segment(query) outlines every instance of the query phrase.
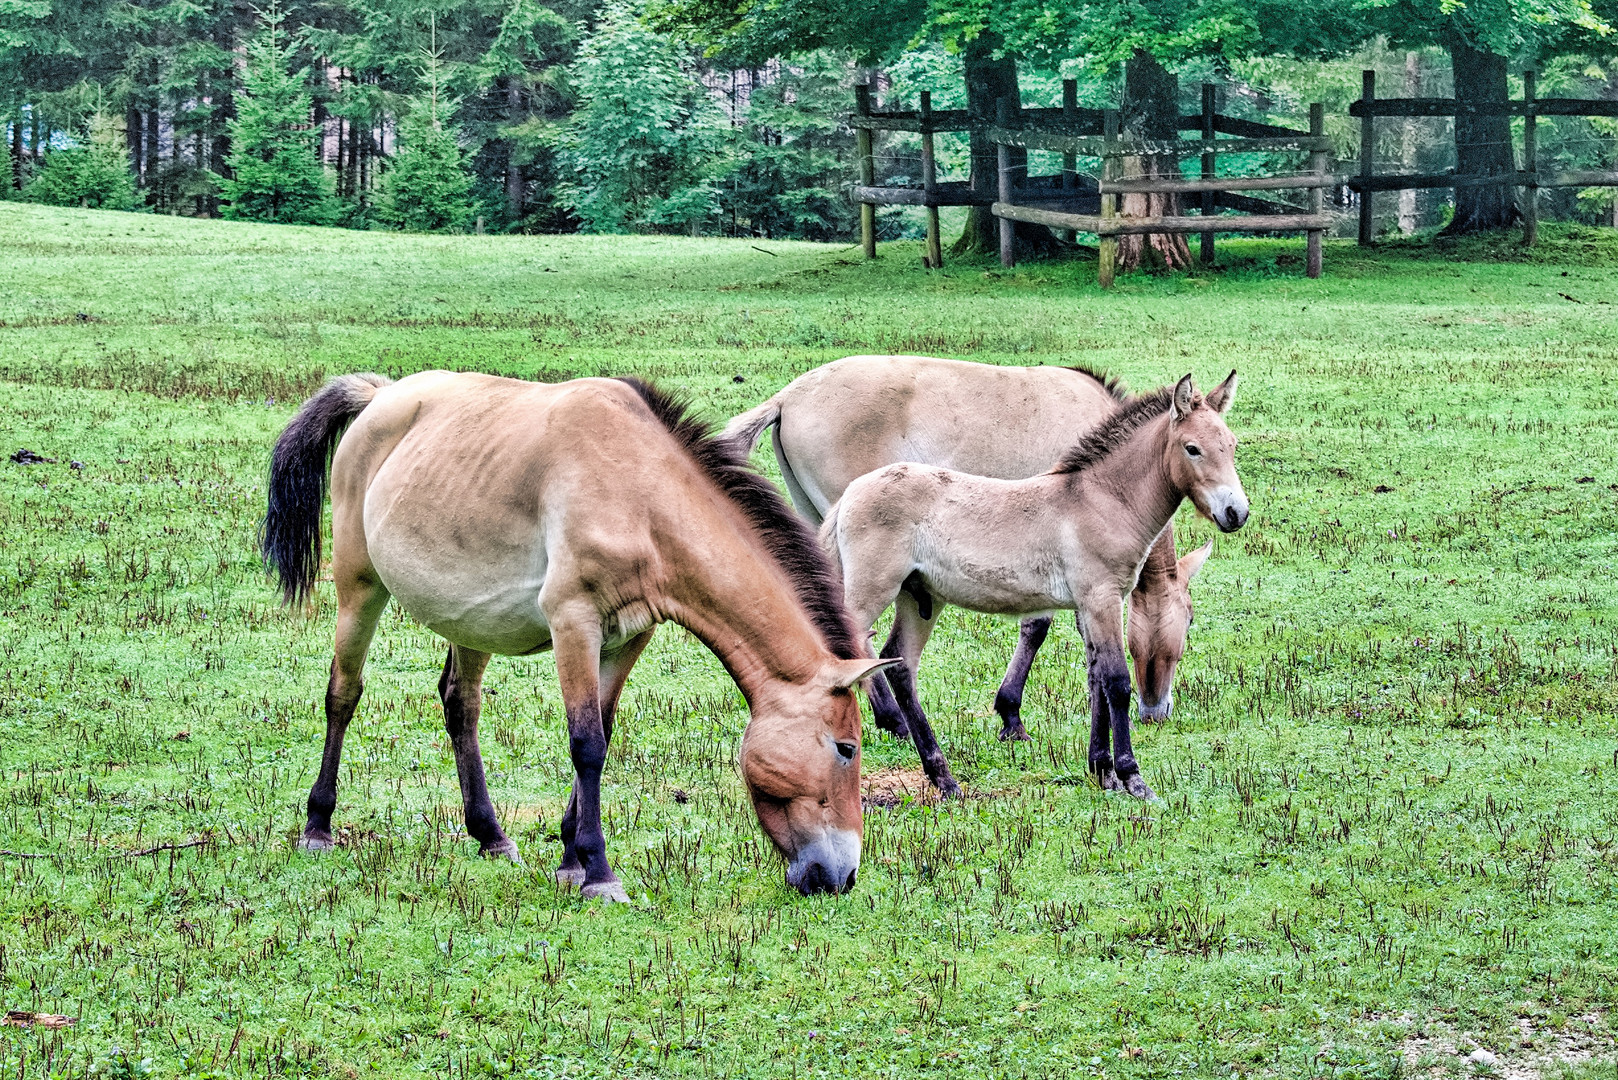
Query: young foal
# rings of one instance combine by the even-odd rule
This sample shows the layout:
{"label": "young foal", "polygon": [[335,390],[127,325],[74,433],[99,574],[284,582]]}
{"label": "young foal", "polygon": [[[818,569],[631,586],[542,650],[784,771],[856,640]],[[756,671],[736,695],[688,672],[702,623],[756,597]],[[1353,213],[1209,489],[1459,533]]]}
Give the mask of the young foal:
{"label": "young foal", "polygon": [[332,574],[339,603],[335,651],[326,698],[327,735],[319,774],[310,794],[302,847],[329,849],[342,741],[361,694],[363,665],[375,628],[390,596],[450,644],[439,687],[460,781],[468,830],[486,855],[521,860],[501,828],[487,790],[477,736],[482,677],[492,654],[525,655],[553,648],[568,724],[575,785],[560,828],[564,855],[557,875],[592,897],[627,898],[607,859],[600,817],[600,781],[621,689],[658,622],[678,621],[717,653],[749,702],[751,718],[742,739],[739,763],[761,824],[788,862],[787,881],[804,893],[845,890],[854,884],[863,839],[859,773],[860,715],[850,687],[877,668],[850,627],[827,565],[808,528],[741,456],[656,390],[635,380],[584,379],[552,386],[472,374],[426,372],[393,383],[372,374],[339,377],[306,402],[275,445],[262,547],[289,603],[308,596],[319,564],[321,512],[330,464],[333,534]]}
{"label": "young foal", "polygon": [[1089,763],[1101,786],[1151,798],[1132,751],[1129,714],[1130,682],[1123,652],[1121,602],[1135,584],[1148,551],[1185,498],[1224,532],[1238,530],[1248,517],[1248,504],[1234,465],[1235,439],[1221,417],[1235,397],[1236,372],[1203,399],[1187,374],[1177,386],[1133,399],[1069,451],[1051,472],[1020,481],[990,479],[912,463],[891,465],[852,482],[827,516],[820,539],[843,575],[846,600],[858,627],[868,630],[889,604],[897,602],[892,652],[907,662],[889,673],[910,726],[925,730],[933,752],[922,757],[927,776],[948,795],[959,791],[917,700],[915,674],[940,602],[978,611],[1018,616],[1073,608],[1086,645],[1092,716]]}
{"label": "young foal", "polygon": [[[750,450],[771,427],[775,458],[795,507],[817,525],[852,481],[889,464],[911,461],[999,479],[1023,479],[1049,470],[1079,436],[1100,424],[1129,398],[1117,382],[1081,368],[1001,366],[926,356],[848,356],[807,372],[760,405],[732,419],[724,433]],[[1171,711],[1174,670],[1183,653],[1192,611],[1188,585],[1211,551],[1211,544],[1177,559],[1171,525],[1153,547],[1129,601],[1128,639],[1143,719],[1164,719]],[[1001,740],[1028,739],[1020,713],[1024,684],[1053,620],[1047,613],[1022,619],[1018,645],[993,704],[1002,721]],[[875,723],[899,737],[911,734],[888,688],[879,680],[870,683]]]}

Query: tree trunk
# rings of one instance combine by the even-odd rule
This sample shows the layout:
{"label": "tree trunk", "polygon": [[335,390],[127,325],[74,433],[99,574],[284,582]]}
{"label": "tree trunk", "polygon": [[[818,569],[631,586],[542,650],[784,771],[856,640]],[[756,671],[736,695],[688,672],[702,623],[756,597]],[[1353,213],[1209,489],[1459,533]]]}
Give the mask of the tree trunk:
{"label": "tree trunk", "polygon": [[[515,138],[507,138],[506,189],[507,213],[511,225],[514,229],[522,218],[524,206],[525,182],[521,165],[518,160],[518,151]],[[520,81],[514,76],[508,76],[506,82],[508,123],[514,125],[521,122],[523,103]]]}
{"label": "tree trunk", "polygon": [[[1162,140],[1178,139],[1178,78],[1164,68],[1153,55],[1138,49],[1126,63],[1121,119],[1123,131],[1139,138]],[[1118,238],[1118,267],[1125,270],[1146,267],[1176,270],[1192,265],[1186,234],[1124,235]],[[1123,216],[1178,216],[1181,211],[1177,194],[1127,194],[1122,196],[1120,211]],[[1181,172],[1174,156],[1148,155],[1123,159],[1124,176],[1179,178]]]}
{"label": "tree trunk", "polygon": [[156,104],[146,112],[145,169],[146,184],[149,187],[156,182],[159,164],[160,136],[160,114]]}
{"label": "tree trunk", "polygon": [[[994,57],[1004,43],[997,33],[985,32],[966,44],[963,56],[968,112],[975,124],[995,123],[998,100],[1005,98],[1019,106],[1020,90],[1015,59],[1009,56]],[[986,205],[970,207],[963,233],[951,248],[952,256],[991,253],[998,249],[998,223]],[[974,192],[993,199],[998,192],[998,157],[996,145],[974,130],[970,136],[970,181]],[[1014,229],[1020,255],[1046,255],[1062,246],[1047,227],[1018,222]],[[1016,175],[1026,176],[1027,151],[1014,147],[1011,152],[1011,164]]]}
{"label": "tree trunk", "polygon": [[132,104],[126,109],[126,141],[130,157],[130,170],[137,187],[143,186],[141,171],[143,159],[143,149],[142,145],[144,128],[140,111]]}
{"label": "tree trunk", "polygon": [[[1515,171],[1510,119],[1507,115],[1490,116],[1462,113],[1454,120],[1458,175],[1507,175]],[[1449,42],[1456,98],[1459,104],[1508,100],[1506,57],[1478,50],[1456,36]],[[1454,218],[1443,234],[1454,235],[1508,227],[1518,220],[1514,187],[1507,185],[1456,189]]]}
{"label": "tree trunk", "polygon": [[12,128],[10,148],[12,180],[12,187],[16,190],[20,190],[23,183],[23,123],[20,109],[12,123]]}
{"label": "tree trunk", "polygon": [[[1407,175],[1418,172],[1418,120],[1414,117],[1405,119],[1402,125],[1401,163]],[[1399,194],[1399,214],[1398,223],[1401,234],[1411,235],[1419,226],[1418,216],[1417,191],[1413,189],[1402,189]],[[1421,73],[1420,62],[1421,54],[1416,50],[1407,51],[1405,63],[1404,93],[1407,98],[1421,97]]]}

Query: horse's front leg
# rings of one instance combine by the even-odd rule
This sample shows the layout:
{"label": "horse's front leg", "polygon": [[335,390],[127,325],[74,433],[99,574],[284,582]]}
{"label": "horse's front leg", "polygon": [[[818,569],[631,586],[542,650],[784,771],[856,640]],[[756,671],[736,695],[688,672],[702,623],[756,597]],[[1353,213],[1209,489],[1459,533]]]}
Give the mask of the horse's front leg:
{"label": "horse's front leg", "polygon": [[1104,789],[1127,791],[1141,799],[1154,798],[1154,794],[1141,778],[1139,766],[1132,751],[1130,724],[1131,685],[1123,642],[1121,599],[1105,593],[1098,602],[1079,612],[1079,628],[1085,639],[1091,707],[1090,769]]}
{"label": "horse's front leg", "polygon": [[628,896],[608,863],[601,819],[600,784],[607,753],[607,733],[603,721],[601,690],[602,660],[599,616],[589,605],[581,604],[578,611],[551,618],[553,648],[569,731],[569,747],[575,775],[571,808],[573,812],[573,859],[584,872],[581,890],[585,897],[628,902]]}
{"label": "horse's front leg", "polygon": [[1026,741],[1031,740],[1020,717],[1020,707],[1024,689],[1035,655],[1045,640],[1052,622],[1052,616],[1047,614],[1024,617],[1019,626],[1019,642],[995,699],[994,707],[1003,725],[998,737],[1003,741]]}
{"label": "horse's front leg", "polygon": [[[623,687],[632,668],[653,636],[656,628],[646,630],[613,653],[603,657],[600,662],[602,731],[605,743],[610,746],[616,711]],[[576,840],[579,815],[579,782],[576,774],[574,784],[559,830],[564,849],[562,861],[555,874],[557,880],[580,888],[586,883],[586,871],[578,855]]]}
{"label": "horse's front leg", "polygon": [[467,832],[480,843],[480,854],[492,858],[504,858],[520,865],[522,861],[514,842],[507,837],[500,825],[488,790],[478,737],[478,725],[481,709],[483,675],[491,658],[490,654],[450,645],[439,684],[446,729],[455,756]]}

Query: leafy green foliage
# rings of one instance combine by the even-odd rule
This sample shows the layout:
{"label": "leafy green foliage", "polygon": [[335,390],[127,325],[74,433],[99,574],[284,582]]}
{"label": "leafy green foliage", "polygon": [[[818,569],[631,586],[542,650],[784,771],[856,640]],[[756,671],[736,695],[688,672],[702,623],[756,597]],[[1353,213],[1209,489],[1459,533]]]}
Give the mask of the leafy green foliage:
{"label": "leafy green foliage", "polygon": [[77,206],[113,210],[132,210],[136,204],[135,186],[130,172],[128,153],[121,124],[116,118],[97,111],[86,122],[86,138],[77,146],[55,150],[47,155],[43,168],[26,188],[25,196],[34,201],[61,206]]}
{"label": "leafy green foliage", "polygon": [[457,131],[435,121],[436,108],[431,99],[418,99],[400,125],[400,148],[384,177],[382,201],[378,211],[382,220],[406,231],[430,232],[465,231],[476,211],[469,197],[472,179],[463,166]]}
{"label": "leafy green foliage", "polygon": [[583,44],[572,74],[580,105],[557,141],[562,179],[557,198],[578,217],[587,231],[608,232],[647,226],[679,226],[695,233],[719,212],[717,183],[727,166],[728,128],[706,88],[685,68],[668,40],[645,26],[632,6],[618,1],[605,8],[596,31]]}
{"label": "leafy green foliage", "polygon": [[264,13],[264,27],[247,47],[247,67],[236,103],[238,116],[228,125],[233,142],[228,162],[234,176],[222,181],[221,190],[227,204],[223,213],[230,218],[285,223],[319,223],[331,219],[330,183],[315,153],[316,132],[312,127],[308,69],[292,70],[293,47],[283,39],[281,10],[273,4]]}

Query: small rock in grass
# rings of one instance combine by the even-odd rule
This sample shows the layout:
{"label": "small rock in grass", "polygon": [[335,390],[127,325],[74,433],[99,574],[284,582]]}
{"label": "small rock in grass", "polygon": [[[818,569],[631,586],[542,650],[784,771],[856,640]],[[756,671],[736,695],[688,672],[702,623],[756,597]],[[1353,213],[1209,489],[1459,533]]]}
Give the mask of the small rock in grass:
{"label": "small rock in grass", "polygon": [[1486,1049],[1478,1048],[1467,1055],[1467,1061],[1475,1067],[1486,1068],[1493,1068],[1498,1062],[1496,1055]]}

